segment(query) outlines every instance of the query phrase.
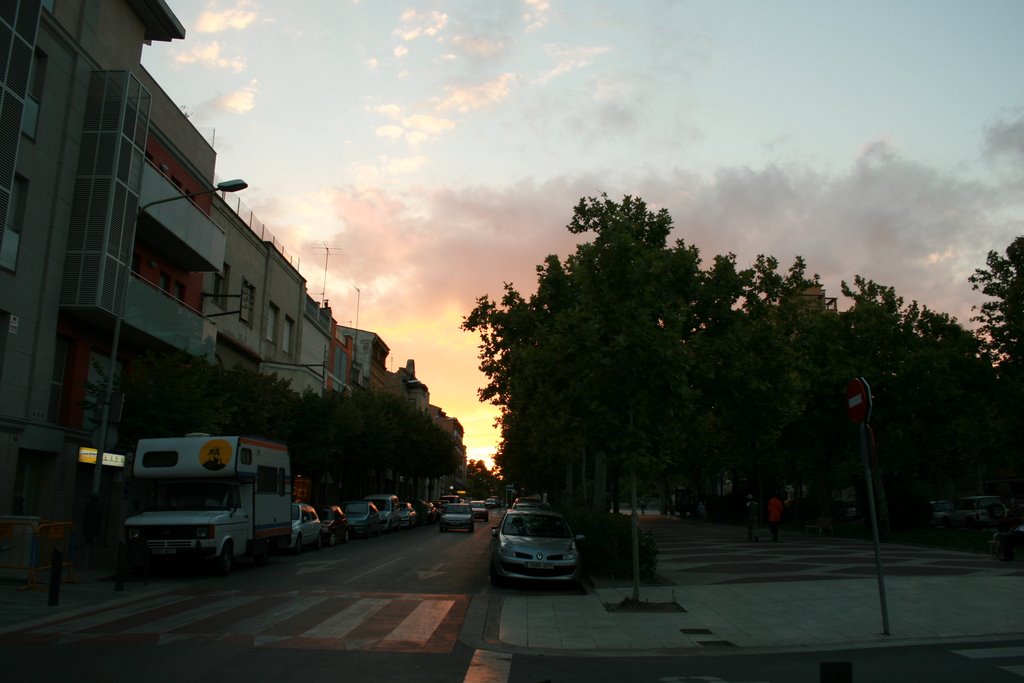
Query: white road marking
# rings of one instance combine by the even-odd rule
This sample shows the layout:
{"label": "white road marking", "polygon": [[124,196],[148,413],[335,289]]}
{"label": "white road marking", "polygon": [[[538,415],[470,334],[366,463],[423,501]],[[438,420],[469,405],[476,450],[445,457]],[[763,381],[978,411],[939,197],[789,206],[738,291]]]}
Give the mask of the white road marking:
{"label": "white road marking", "polygon": [[342,638],[365,621],[370,621],[378,611],[391,601],[387,599],[367,598],[357,601],[313,628],[303,633],[302,637],[331,638]]}
{"label": "white road marking", "polygon": [[259,598],[242,596],[220,600],[155,621],[144,624],[124,631],[124,633],[159,633],[180,628],[240,606],[256,601]]}
{"label": "white road marking", "polygon": [[428,641],[456,602],[452,600],[424,600],[381,642],[394,641],[414,642],[423,644]]}
{"label": "white road marking", "polygon": [[476,650],[471,661],[465,677],[463,683],[507,683],[510,673],[512,655],[508,653],[495,652],[482,650]]}

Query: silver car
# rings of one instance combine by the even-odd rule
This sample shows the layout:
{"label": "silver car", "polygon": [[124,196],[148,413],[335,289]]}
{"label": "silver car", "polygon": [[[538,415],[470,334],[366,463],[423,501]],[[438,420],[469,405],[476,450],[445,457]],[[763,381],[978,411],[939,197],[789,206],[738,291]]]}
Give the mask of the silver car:
{"label": "silver car", "polygon": [[499,526],[492,529],[490,564],[490,577],[492,584],[499,585],[506,579],[564,582],[577,587],[580,580],[581,562],[575,541],[584,540],[582,535],[574,537],[568,523],[560,513],[545,509],[508,510]]}
{"label": "silver car", "polygon": [[456,504],[449,504],[444,507],[439,520],[439,531],[444,532],[450,529],[457,528],[463,528],[472,533],[475,527],[474,518],[472,509],[468,504],[462,503]]}

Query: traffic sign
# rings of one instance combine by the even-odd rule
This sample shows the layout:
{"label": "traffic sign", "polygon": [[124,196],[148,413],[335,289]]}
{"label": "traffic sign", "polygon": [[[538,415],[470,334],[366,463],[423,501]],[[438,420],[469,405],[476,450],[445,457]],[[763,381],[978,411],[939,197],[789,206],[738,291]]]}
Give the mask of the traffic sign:
{"label": "traffic sign", "polygon": [[856,423],[864,423],[870,420],[872,404],[869,385],[863,377],[851,380],[847,386],[846,392],[848,412],[851,420]]}

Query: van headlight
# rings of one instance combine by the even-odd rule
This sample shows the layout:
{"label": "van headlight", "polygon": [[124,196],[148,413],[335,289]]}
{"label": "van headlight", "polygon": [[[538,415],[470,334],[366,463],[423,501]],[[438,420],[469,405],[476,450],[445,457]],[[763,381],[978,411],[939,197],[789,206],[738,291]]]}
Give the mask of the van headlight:
{"label": "van headlight", "polygon": [[212,530],[210,526],[202,526],[196,528],[196,538],[205,539],[212,538],[213,536]]}
{"label": "van headlight", "polygon": [[128,540],[133,541],[142,540],[142,532],[141,528],[135,527],[130,527],[127,532]]}

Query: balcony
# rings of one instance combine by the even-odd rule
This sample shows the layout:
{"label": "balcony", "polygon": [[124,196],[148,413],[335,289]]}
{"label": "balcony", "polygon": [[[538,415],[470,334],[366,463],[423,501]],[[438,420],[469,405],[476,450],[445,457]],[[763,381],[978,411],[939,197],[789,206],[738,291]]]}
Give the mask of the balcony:
{"label": "balcony", "polygon": [[[183,200],[161,204],[148,209],[138,222],[136,238],[143,240],[184,270],[198,272],[216,272],[223,266],[226,244],[226,236],[223,230],[192,202]],[[149,164],[145,164],[143,174],[140,198],[140,206],[156,200],[181,194],[181,190]]]}
{"label": "balcony", "polygon": [[124,336],[147,337],[197,356],[202,356],[212,362],[215,353],[216,327],[214,322],[144,280],[132,277],[129,282],[124,319]]}

